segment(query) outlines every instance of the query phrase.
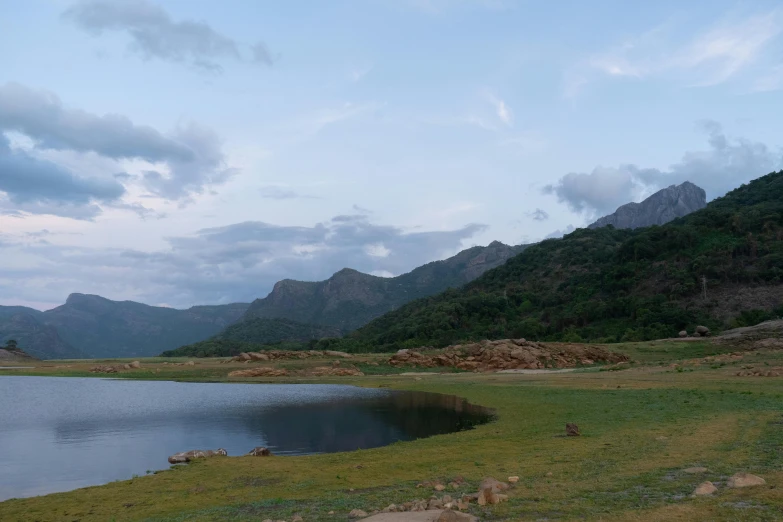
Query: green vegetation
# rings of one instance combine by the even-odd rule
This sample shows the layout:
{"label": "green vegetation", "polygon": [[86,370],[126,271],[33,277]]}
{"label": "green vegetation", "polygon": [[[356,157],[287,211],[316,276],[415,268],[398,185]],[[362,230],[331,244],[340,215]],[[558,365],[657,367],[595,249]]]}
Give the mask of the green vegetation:
{"label": "green vegetation", "polygon": [[162,357],[220,357],[233,356],[242,352],[255,351],[262,349],[279,349],[292,350],[303,349],[310,346],[307,342],[315,339],[335,337],[341,334],[336,328],[317,325],[311,325],[285,319],[254,318],[231,325],[215,337],[199,342],[164,352]]}
{"label": "green vegetation", "polygon": [[[382,351],[427,345],[444,346],[458,341],[518,337],[552,341],[628,342],[676,336],[679,331],[703,324],[716,331],[726,327],[745,325],[783,314],[783,171],[762,177],[710,203],[706,208],[665,225],[633,230],[581,229],[559,240],[548,240],[533,246],[464,287],[414,301],[369,323],[341,342],[341,349],[355,351]],[[739,292],[754,286],[773,296],[765,302],[757,302],[757,292]],[[706,279],[706,300],[703,296],[702,278]]]}
{"label": "green vegetation", "polygon": [[14,351],[18,350],[18,345],[17,341],[13,339],[8,339],[10,340],[7,340],[4,348],[10,351]]}
{"label": "green vegetation", "polygon": [[[641,362],[621,371],[592,371],[542,375],[456,374],[420,376],[380,375],[360,378],[320,379],[325,382],[453,394],[496,409],[498,421],[471,430],[368,450],[298,457],[218,457],[92,488],[0,503],[0,520],[145,520],[149,521],[290,520],[298,513],[307,521],[346,521],[348,512],[356,508],[368,511],[431,496],[433,489],[415,487],[423,481],[441,480],[445,483],[460,475],[466,485],[437,495],[473,493],[482,477],[521,477],[506,502],[493,506],[470,505],[470,512],[484,520],[586,520],[650,522],[664,520],[724,521],[779,520],[783,501],[783,406],[779,378],[735,377],[736,372],[746,366],[783,366],[783,352],[765,350],[745,352],[741,359],[724,356],[727,365],[715,368],[702,358],[706,355],[734,351],[736,347],[699,342],[665,342],[616,345]],[[190,379],[209,374],[215,380],[242,364],[201,361],[195,366],[161,366],[162,360],[144,360],[140,371],[157,378],[156,368]],[[760,475],[768,485],[736,490],[725,488],[726,478],[739,471]],[[719,485],[719,493],[709,498],[690,498],[695,487],[706,479]],[[582,437],[563,437],[565,422],[578,423]],[[695,466],[707,467],[707,472],[693,475],[681,470]],[[44,363],[57,372],[77,370]]]}

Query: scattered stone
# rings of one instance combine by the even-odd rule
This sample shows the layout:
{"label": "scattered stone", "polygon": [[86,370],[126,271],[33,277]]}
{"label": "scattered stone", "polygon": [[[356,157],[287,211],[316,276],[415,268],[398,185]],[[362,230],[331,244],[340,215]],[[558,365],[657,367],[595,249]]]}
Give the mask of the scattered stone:
{"label": "scattered stone", "polygon": [[709,470],[705,467],[689,467],[691,468],[686,468],[681,471],[688,474],[698,474],[707,472]]}
{"label": "scattered stone", "polygon": [[706,496],[711,495],[717,492],[717,488],[711,481],[706,481],[699,485],[693,492],[692,496]]}
{"label": "scattered stone", "polygon": [[118,369],[113,366],[109,366],[99,365],[100,366],[95,366],[88,370],[92,373],[105,373],[109,374],[118,373]]}
{"label": "scattered stone", "polygon": [[247,455],[248,456],[259,456],[264,457],[271,456],[272,454],[270,450],[266,447],[256,447],[250,451]]}
{"label": "scattered stone", "polygon": [[314,376],[363,376],[364,373],[355,368],[339,367],[316,367],[311,370],[310,374]]}
{"label": "scattered stone", "polygon": [[727,487],[732,488],[742,488],[763,485],[767,482],[762,478],[758,476],[743,472],[739,472],[730,477],[727,483]]}
{"label": "scattered stone", "polygon": [[508,478],[508,482],[512,484],[515,484],[520,481],[518,476],[511,476],[509,477]]}
{"label": "scattered stone", "polygon": [[710,329],[704,326],[701,325],[697,326],[695,331],[699,336],[703,337],[710,336]]}
{"label": "scattered stone", "polygon": [[349,518],[358,518],[367,517],[368,515],[366,512],[360,509],[353,509],[349,514]]}
{"label": "scattered stone", "polygon": [[495,493],[499,493],[508,489],[509,485],[506,483],[501,482],[492,477],[487,477],[482,480],[479,486],[479,492],[489,488]]}
{"label": "scattered stone", "polygon": [[580,434],[579,429],[577,425],[573,423],[567,423],[566,426],[566,435],[569,436],[580,436]]}
{"label": "scattered stone", "polygon": [[221,448],[217,450],[193,450],[186,452],[180,452],[168,457],[168,462],[172,464],[185,463],[189,462],[194,459],[211,457],[214,456],[226,456],[227,454],[225,449]]}
{"label": "scattered stone", "polygon": [[445,486],[442,484],[436,484],[434,487],[435,490],[440,492],[445,490]]}

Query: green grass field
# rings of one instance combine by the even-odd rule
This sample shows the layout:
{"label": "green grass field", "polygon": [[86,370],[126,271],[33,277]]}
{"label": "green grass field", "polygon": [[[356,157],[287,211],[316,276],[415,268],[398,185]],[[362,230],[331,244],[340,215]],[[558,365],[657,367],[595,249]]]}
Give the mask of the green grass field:
{"label": "green grass field", "polygon": [[[367,511],[432,495],[432,490],[415,487],[419,482],[463,476],[467,483],[456,493],[473,492],[482,477],[520,476],[508,502],[488,507],[471,506],[470,511],[482,520],[751,521],[783,520],[783,377],[736,377],[741,368],[783,366],[782,351],[753,351],[730,357],[731,347],[701,343],[655,342],[612,346],[632,356],[634,363],[611,368],[581,370],[571,373],[526,375],[456,373],[417,376],[385,374],[381,363],[376,376],[318,379],[318,381],[455,394],[496,410],[497,421],[469,431],[354,452],[298,457],[219,457],[125,481],[59,494],[0,502],[0,520],[154,520],[289,520],[298,513],[306,520],[345,521],[354,507]],[[245,365],[200,361],[194,366],[162,365],[163,360],[142,360],[143,367],[127,377],[223,381],[229,371]],[[42,375],[90,375],[84,362],[56,362],[23,372]],[[768,485],[736,490],[725,488],[726,479],[739,470],[765,477]],[[696,485],[708,479],[720,488],[713,498],[690,497]],[[582,437],[563,437],[565,422],[578,423]],[[680,470],[695,465],[709,468],[705,474],[689,475]],[[383,361],[381,356],[369,356],[362,363]]]}

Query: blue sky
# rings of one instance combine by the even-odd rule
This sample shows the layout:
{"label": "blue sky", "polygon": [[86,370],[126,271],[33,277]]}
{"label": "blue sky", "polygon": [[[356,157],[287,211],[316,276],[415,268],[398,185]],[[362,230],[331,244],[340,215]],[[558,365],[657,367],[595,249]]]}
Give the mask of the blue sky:
{"label": "blue sky", "polygon": [[491,0],[378,0],[325,2],[37,0],[0,2],[0,303],[50,308],[74,291],[174,306],[247,300],[264,296],[279,278],[322,279],[345,266],[382,275],[396,275],[469,246],[497,240],[514,245],[579,226],[668,185],[689,180],[705,188],[710,199],[781,166],[779,110],[783,105],[783,12],[778,2],[543,2]]}

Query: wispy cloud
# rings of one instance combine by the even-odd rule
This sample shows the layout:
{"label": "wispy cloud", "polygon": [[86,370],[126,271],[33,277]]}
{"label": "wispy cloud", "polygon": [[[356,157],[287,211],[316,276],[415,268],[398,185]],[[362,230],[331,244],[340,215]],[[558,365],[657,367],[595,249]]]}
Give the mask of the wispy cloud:
{"label": "wispy cloud", "polygon": [[504,100],[492,94],[487,94],[487,97],[490,103],[494,106],[496,115],[501,121],[501,122],[507,126],[513,126],[513,122],[514,118],[512,110]]}
{"label": "wispy cloud", "polygon": [[679,38],[672,23],[661,24],[634,38],[623,42],[615,47],[592,55],[565,72],[563,89],[566,97],[575,97],[589,83],[603,76],[639,79],[658,77],[669,77],[683,86],[694,87],[713,86],[742,77],[745,72],[749,78],[744,78],[758,90],[765,90],[780,83],[773,73],[775,66],[767,55],[769,47],[783,32],[783,10],[776,9],[768,12],[740,17],[735,15],[713,25],[690,38]]}

